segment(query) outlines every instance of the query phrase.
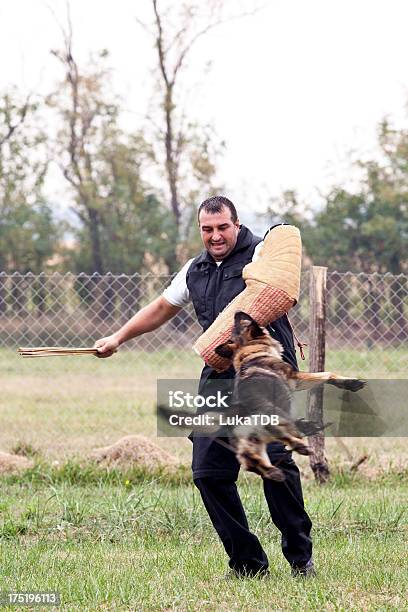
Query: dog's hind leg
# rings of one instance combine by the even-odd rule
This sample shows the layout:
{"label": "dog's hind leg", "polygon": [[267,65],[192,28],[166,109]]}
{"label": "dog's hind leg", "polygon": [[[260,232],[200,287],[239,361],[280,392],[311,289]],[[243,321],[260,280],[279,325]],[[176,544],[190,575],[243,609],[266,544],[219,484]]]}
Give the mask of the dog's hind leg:
{"label": "dog's hind leg", "polygon": [[283,481],[285,478],[283,471],[277,467],[271,464],[269,457],[266,451],[266,444],[262,441],[247,438],[243,439],[242,438],[237,440],[237,451],[236,456],[242,467],[247,471],[255,472],[265,478],[277,481]]}
{"label": "dog's hind leg", "polygon": [[310,450],[301,437],[301,433],[297,429],[292,422],[286,420],[282,420],[281,424],[276,426],[268,425],[265,428],[265,432],[269,438],[268,442],[278,441],[300,454],[306,455],[310,455]]}
{"label": "dog's hind leg", "polygon": [[282,443],[290,447],[294,451],[298,452],[299,454],[306,455],[310,455],[311,451],[309,447],[305,443],[302,438],[299,438],[289,434],[284,434],[281,438]]}
{"label": "dog's hind leg", "polygon": [[279,468],[273,465],[271,467],[266,469],[262,469],[262,471],[260,471],[261,476],[269,480],[273,480],[279,482],[281,482],[285,480],[285,476],[283,471]]}

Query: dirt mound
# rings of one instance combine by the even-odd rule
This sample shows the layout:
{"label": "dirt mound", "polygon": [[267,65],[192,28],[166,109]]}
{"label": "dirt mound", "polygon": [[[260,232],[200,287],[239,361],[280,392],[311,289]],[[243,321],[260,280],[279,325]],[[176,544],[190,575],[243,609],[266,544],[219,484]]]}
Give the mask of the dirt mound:
{"label": "dirt mound", "polygon": [[19,472],[32,467],[33,465],[33,461],[26,457],[20,455],[12,454],[0,451],[0,474],[9,473]]}
{"label": "dirt mound", "polygon": [[120,439],[112,445],[97,449],[96,448],[91,457],[103,465],[131,467],[141,466],[150,469],[164,468],[173,468],[179,465],[178,460],[173,456],[155,444],[148,438],[138,435],[129,435]]}

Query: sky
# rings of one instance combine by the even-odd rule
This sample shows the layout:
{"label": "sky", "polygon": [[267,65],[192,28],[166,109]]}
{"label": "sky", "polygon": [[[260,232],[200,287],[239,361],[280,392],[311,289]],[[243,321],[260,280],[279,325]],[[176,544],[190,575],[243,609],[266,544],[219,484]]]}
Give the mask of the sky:
{"label": "sky", "polygon": [[[398,126],[406,125],[406,104],[408,100],[407,40],[408,6],[407,0],[266,0],[257,14],[219,26],[199,41],[190,57],[184,85],[192,91],[191,114],[214,125],[219,138],[226,142],[226,149],[219,165],[219,178],[227,186],[226,194],[250,210],[262,210],[270,197],[278,196],[285,189],[295,189],[302,200],[318,206],[322,194],[334,183],[347,183],[352,175],[351,162],[357,155],[370,155],[375,149],[377,124],[386,115]],[[108,48],[113,74],[112,87],[123,97],[129,128],[142,124],[149,103],[155,57],[148,37],[136,22],[136,17],[147,21],[151,12],[151,0],[70,0],[74,37],[74,50],[79,63],[86,60],[90,52]],[[3,61],[0,76],[0,91],[12,84],[24,91],[48,93],[61,74],[57,60],[49,52],[61,45],[61,34],[56,20],[64,21],[65,2],[61,0],[0,0],[0,53]],[[203,66],[212,61],[212,68],[206,73]]]}

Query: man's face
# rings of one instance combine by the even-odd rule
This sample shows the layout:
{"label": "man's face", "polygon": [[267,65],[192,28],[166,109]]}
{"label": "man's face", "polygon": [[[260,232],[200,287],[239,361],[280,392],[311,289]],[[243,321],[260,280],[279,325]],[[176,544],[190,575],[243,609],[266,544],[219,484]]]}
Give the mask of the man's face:
{"label": "man's face", "polygon": [[231,212],[227,207],[223,206],[220,213],[209,214],[204,210],[200,211],[199,224],[201,237],[205,247],[216,261],[221,261],[230,254],[236,245],[239,229],[239,219],[234,223],[231,218]]}

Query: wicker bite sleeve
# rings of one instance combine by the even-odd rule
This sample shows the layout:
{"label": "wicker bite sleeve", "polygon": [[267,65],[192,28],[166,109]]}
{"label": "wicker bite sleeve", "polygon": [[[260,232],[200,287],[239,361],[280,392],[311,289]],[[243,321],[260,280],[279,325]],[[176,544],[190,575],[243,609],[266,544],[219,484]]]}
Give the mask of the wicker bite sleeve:
{"label": "wicker bite sleeve", "polygon": [[287,313],[299,298],[302,247],[300,233],[297,227],[289,225],[278,225],[270,230],[265,238],[257,260],[246,265],[243,269],[243,277],[247,287],[238,295],[230,303],[218,316],[209,328],[196,341],[193,348],[203,359],[205,363],[217,371],[223,371],[231,365],[231,361],[216,354],[214,349],[221,344],[228,341],[232,333],[234,321],[234,314],[239,311],[246,312],[261,325],[267,325]]}

